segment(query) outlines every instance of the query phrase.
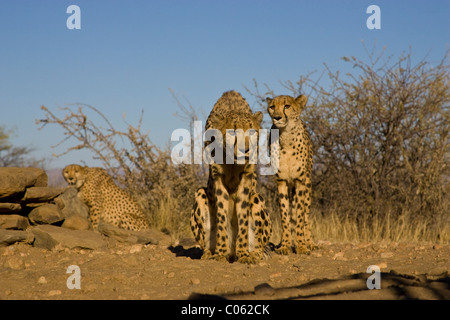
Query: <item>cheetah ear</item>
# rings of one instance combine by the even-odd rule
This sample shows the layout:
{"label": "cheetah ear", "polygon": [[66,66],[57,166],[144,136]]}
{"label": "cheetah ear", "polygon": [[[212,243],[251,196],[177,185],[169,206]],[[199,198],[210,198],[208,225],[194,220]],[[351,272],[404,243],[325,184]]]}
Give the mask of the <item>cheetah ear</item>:
{"label": "cheetah ear", "polygon": [[263,117],[263,113],[259,111],[255,113],[254,116],[256,120],[259,124],[262,122]]}
{"label": "cheetah ear", "polygon": [[273,100],[272,98],[268,97],[265,99],[268,105],[270,106],[272,104]]}
{"label": "cheetah ear", "polygon": [[295,102],[300,106],[300,110],[302,110],[305,106],[307,102],[307,97],[304,95],[299,95],[296,99],[295,97]]}

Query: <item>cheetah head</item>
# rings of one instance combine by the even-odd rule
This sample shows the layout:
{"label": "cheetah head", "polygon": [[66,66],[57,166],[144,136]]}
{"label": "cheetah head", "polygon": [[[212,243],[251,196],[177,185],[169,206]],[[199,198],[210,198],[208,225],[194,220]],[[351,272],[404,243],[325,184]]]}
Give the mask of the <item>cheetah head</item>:
{"label": "cheetah head", "polygon": [[307,97],[303,95],[299,95],[296,99],[290,96],[285,95],[281,95],[274,98],[265,98],[268,105],[268,112],[272,119],[274,126],[280,129],[284,128],[289,125],[289,121],[294,122],[299,118],[301,112],[305,106],[307,101]]}
{"label": "cheetah head", "polygon": [[230,112],[216,114],[211,118],[212,128],[216,129],[222,134],[223,140],[220,144],[223,150],[224,162],[226,158],[226,150],[228,146],[234,150],[234,163],[239,163],[247,161],[251,158],[256,162],[256,158],[254,159],[256,152],[251,152],[251,145],[257,146],[259,130],[261,129],[261,124],[263,116],[262,112],[258,112],[254,113],[230,111]]}
{"label": "cheetah head", "polygon": [[68,184],[77,188],[79,188],[84,184],[86,177],[86,172],[85,167],[83,167],[79,165],[72,164],[67,166],[63,169],[63,175]]}

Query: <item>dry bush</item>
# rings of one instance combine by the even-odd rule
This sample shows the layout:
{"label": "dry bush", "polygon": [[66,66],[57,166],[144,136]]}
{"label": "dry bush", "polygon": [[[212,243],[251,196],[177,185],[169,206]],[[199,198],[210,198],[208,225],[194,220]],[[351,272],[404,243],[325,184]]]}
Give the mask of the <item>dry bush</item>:
{"label": "dry bush", "polygon": [[[313,81],[311,74],[300,78],[297,83],[285,82],[284,86],[294,96],[303,93],[309,95],[309,103],[302,116],[311,134],[314,146],[313,191],[313,215],[317,235],[322,238],[337,237],[333,232],[341,233],[341,239],[365,240],[388,239],[407,239],[448,242],[449,236],[448,217],[449,197],[449,105],[450,99],[448,54],[436,67],[423,60],[413,65],[411,54],[404,54],[395,61],[391,57],[385,58],[384,51],[377,55],[368,52],[369,62],[352,57],[343,57],[344,61],[352,65],[353,73],[342,76],[339,71],[334,72],[325,65],[325,71]],[[263,94],[255,81],[255,88],[248,91],[257,98],[263,108],[265,97],[274,93],[267,85]],[[325,75],[328,84],[326,88],[320,85]],[[330,228],[321,228],[323,224],[329,224]]]}
{"label": "dry bush", "polygon": [[44,169],[48,163],[47,159],[36,159],[29,154],[35,150],[31,147],[23,147],[13,146],[10,142],[11,137],[14,135],[14,129],[7,130],[4,125],[0,125],[0,167],[38,167]]}
{"label": "dry bush", "polygon": [[[169,232],[173,237],[177,238],[188,231],[190,211],[195,190],[204,183],[204,169],[196,165],[173,165],[168,147],[164,150],[157,147],[141,129],[143,114],[141,116],[137,127],[128,124],[127,132],[116,130],[104,115],[94,107],[82,104],[77,104],[70,107],[59,108],[64,114],[61,118],[44,106],[40,107],[45,113],[46,118],[37,121],[41,129],[49,124],[56,124],[62,127],[66,136],[57,146],[71,138],[77,140],[78,144],[67,149],[64,153],[55,155],[59,156],[75,150],[88,149],[94,154],[94,158],[101,160],[103,166],[114,178],[119,185],[129,191],[135,198],[146,213],[153,227]],[[99,117],[106,126],[102,127],[89,119],[87,113]]]}

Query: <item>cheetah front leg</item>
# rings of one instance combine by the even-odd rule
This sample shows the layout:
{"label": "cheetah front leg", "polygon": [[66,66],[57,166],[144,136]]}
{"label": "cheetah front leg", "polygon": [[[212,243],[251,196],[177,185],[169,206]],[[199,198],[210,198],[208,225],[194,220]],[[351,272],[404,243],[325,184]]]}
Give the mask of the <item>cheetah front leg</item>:
{"label": "cheetah front leg", "polygon": [[314,245],[312,241],[309,223],[309,215],[311,200],[311,179],[304,179],[303,181],[297,180],[295,182],[295,192],[294,196],[296,205],[294,209],[293,207],[296,220],[295,235],[296,233],[295,246],[297,255],[302,253],[309,254],[310,250],[314,249]]}
{"label": "cheetah front leg", "polygon": [[221,176],[217,176],[213,183],[214,187],[213,188],[215,196],[215,209],[217,214],[216,217],[217,232],[216,233],[216,246],[214,254],[211,257],[212,259],[220,261],[229,261],[231,256],[231,250],[230,241],[228,233],[228,225],[229,194],[223,183]]}
{"label": "cheetah front leg", "polygon": [[250,254],[249,249],[249,229],[250,209],[251,205],[250,200],[250,191],[253,185],[252,176],[253,178],[253,173],[243,173],[241,179],[241,181],[237,189],[236,212],[238,224],[238,231],[236,239],[236,253],[237,261],[241,263],[256,263],[255,258]]}
{"label": "cheetah front leg", "polygon": [[271,222],[265,203],[264,199],[258,194],[256,193],[251,196],[251,203],[249,223],[249,247],[250,255],[256,260],[260,260],[264,258],[265,247],[268,243],[272,232],[272,226]]}
{"label": "cheetah front leg", "polygon": [[207,193],[205,188],[200,188],[196,193],[193,208],[191,212],[190,226],[196,240],[204,252],[201,259],[207,259],[211,257],[214,251],[216,242],[216,224],[215,215],[210,213],[214,211],[210,206],[210,201],[208,200]]}
{"label": "cheetah front leg", "polygon": [[289,211],[289,199],[288,186],[287,181],[283,180],[278,180],[278,198],[280,207],[281,215],[282,237],[280,247],[276,249],[276,252],[280,254],[287,255],[291,250],[291,231]]}

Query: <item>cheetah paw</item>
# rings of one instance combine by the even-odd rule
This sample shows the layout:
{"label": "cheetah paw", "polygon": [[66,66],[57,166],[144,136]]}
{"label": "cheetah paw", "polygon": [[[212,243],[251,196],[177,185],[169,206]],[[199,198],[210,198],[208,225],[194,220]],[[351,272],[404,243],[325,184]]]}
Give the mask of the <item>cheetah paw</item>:
{"label": "cheetah paw", "polygon": [[290,253],[290,249],[287,247],[283,246],[279,248],[277,248],[276,247],[275,252],[282,255],[288,255]]}
{"label": "cheetah paw", "polygon": [[210,260],[214,260],[222,262],[228,262],[228,258],[224,255],[218,254],[214,254],[207,258]]}
{"label": "cheetah paw", "polygon": [[299,245],[301,246],[296,246],[295,248],[295,252],[298,254],[304,254],[309,255],[310,253],[310,249],[303,245]]}
{"label": "cheetah paw", "polygon": [[205,250],[202,255],[201,258],[201,260],[207,260],[211,258],[212,254],[210,250]]}
{"label": "cheetah paw", "polygon": [[256,257],[255,257],[252,255],[244,255],[239,257],[238,256],[237,262],[245,264],[255,264],[256,262]]}

